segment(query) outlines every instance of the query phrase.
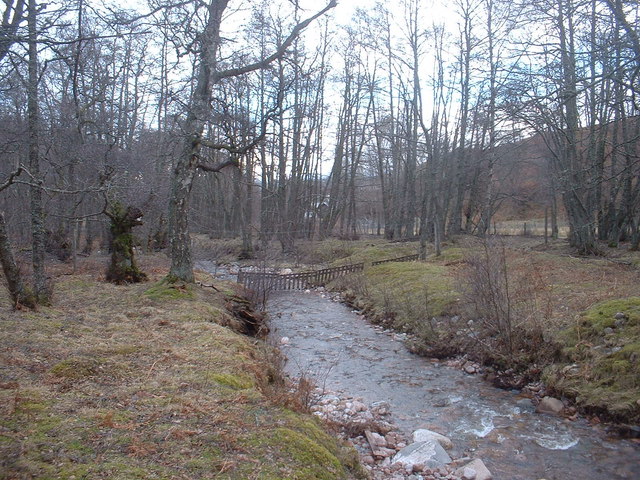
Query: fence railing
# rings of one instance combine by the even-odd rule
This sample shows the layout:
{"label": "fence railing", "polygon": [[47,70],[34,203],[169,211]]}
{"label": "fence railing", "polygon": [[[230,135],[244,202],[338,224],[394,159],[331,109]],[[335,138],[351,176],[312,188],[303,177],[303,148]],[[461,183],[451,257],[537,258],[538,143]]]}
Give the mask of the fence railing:
{"label": "fence railing", "polygon": [[[304,290],[312,287],[325,285],[330,282],[339,277],[348,274],[362,272],[364,269],[364,263],[359,263],[329,268],[309,272],[282,274],[267,272],[239,271],[237,281],[246,288],[255,292],[261,293],[275,291]],[[391,262],[405,262],[418,260],[419,255],[415,254],[396,258],[372,262],[372,266],[378,265]]]}
{"label": "fence railing", "polygon": [[316,286],[324,285],[337,278],[346,274],[355,273],[363,271],[364,267],[363,263],[335,267],[309,272],[286,274],[282,274],[267,272],[254,272],[240,271],[238,274],[238,283],[242,284],[245,288],[255,291],[261,292],[287,290],[302,290]]}
{"label": "fence railing", "polygon": [[392,259],[388,259],[379,261],[372,262],[372,266],[374,266],[386,263],[395,262],[405,262],[414,261],[419,259],[419,255],[417,254],[413,254],[415,255],[410,255],[396,258]]}

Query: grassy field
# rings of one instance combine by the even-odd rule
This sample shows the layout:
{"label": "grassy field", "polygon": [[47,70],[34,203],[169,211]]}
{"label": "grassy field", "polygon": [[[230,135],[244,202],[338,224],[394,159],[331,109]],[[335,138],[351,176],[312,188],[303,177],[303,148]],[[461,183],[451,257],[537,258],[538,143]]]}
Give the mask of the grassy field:
{"label": "grassy field", "polygon": [[[79,273],[68,275],[67,266],[58,267],[55,277],[55,297],[53,307],[13,312],[3,287],[0,298],[0,478],[77,479],[283,479],[338,479],[363,477],[355,452],[328,434],[314,418],[296,410],[296,398],[288,394],[270,348],[258,339],[237,333],[244,326],[231,312],[246,306],[231,284],[216,283],[216,289],[193,285],[172,287],[157,281],[167,272],[161,261],[141,258],[141,266],[152,278],[151,282],[130,286],[116,286],[100,281],[107,260],[84,262]],[[199,280],[210,286],[214,280],[200,274]]]}

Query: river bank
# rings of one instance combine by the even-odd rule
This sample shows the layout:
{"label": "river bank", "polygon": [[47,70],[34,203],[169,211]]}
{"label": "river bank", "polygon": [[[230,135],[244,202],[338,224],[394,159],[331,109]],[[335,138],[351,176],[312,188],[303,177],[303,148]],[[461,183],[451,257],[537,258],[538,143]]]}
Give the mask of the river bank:
{"label": "river bank", "polygon": [[289,359],[288,370],[292,376],[312,376],[317,384],[346,397],[361,397],[365,405],[388,401],[393,413],[393,419],[407,439],[415,429],[425,428],[449,436],[458,450],[454,458],[481,458],[497,479],[516,479],[529,480],[533,478],[559,479],[566,478],[568,474],[586,479],[630,479],[639,476],[640,453],[633,443],[608,438],[603,428],[580,420],[571,422],[555,416],[537,414],[531,401],[517,393],[493,388],[478,377],[450,367],[445,361],[428,360],[411,355],[402,344],[403,335],[378,327],[370,327],[361,316],[323,294],[309,292],[273,296],[269,303],[272,316],[271,328],[280,342],[285,338],[282,348]]}
{"label": "river bank", "polygon": [[160,281],[167,271],[165,258],[140,256],[140,265],[151,278],[151,282],[120,287],[104,282],[102,275],[109,257],[83,258],[76,273],[69,274],[70,265],[55,265],[50,271],[56,283],[53,307],[14,311],[4,287],[0,294],[0,478],[58,479],[105,478],[116,480],[152,479],[272,479],[329,480],[367,478],[353,449],[326,432],[319,420],[294,409],[297,399],[290,395],[269,347],[256,338],[245,334],[257,330],[247,323],[248,306],[231,283],[220,282],[199,272],[197,285],[168,285]]}

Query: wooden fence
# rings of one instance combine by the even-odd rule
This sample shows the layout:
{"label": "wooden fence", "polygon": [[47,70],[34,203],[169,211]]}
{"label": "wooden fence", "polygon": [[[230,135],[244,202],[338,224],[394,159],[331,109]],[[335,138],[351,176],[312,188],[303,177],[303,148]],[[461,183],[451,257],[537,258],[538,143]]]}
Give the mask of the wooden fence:
{"label": "wooden fence", "polygon": [[[341,276],[352,273],[362,272],[364,269],[364,263],[353,264],[335,267],[309,272],[285,274],[272,273],[268,272],[259,272],[239,271],[237,282],[241,284],[246,288],[253,291],[262,293],[271,291],[304,290],[316,286],[325,285],[331,281]],[[372,266],[378,265],[390,262],[405,262],[418,260],[419,255],[415,254],[396,258],[372,262]]]}
{"label": "wooden fence", "polygon": [[263,272],[254,272],[240,271],[238,274],[238,283],[242,284],[245,288],[258,292],[264,292],[284,290],[302,290],[316,286],[323,285],[337,278],[346,274],[355,273],[363,271],[364,267],[363,263],[354,264],[330,268],[309,272],[286,274],[282,274]]}
{"label": "wooden fence", "polygon": [[415,255],[409,255],[407,256],[384,260],[372,262],[372,266],[374,266],[386,263],[395,262],[405,262],[414,261],[419,259],[419,255],[417,254],[413,254]]}

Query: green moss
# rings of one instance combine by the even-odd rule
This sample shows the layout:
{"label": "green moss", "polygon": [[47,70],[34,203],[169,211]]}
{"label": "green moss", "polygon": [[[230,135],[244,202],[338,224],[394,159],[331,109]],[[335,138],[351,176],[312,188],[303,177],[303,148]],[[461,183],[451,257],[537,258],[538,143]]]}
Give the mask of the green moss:
{"label": "green moss", "polygon": [[323,447],[339,460],[342,465],[344,465],[357,476],[366,476],[360,464],[359,457],[356,451],[352,448],[345,447],[336,442],[336,440],[325,432],[319,425],[316,418],[310,418],[303,416],[293,414],[290,418],[290,423],[294,429]]}
{"label": "green moss", "polygon": [[[65,418],[60,416],[50,415],[40,415],[36,420],[31,422],[33,427],[32,431],[31,440],[36,442],[45,440],[50,437],[54,437],[58,436],[60,427],[65,424]],[[42,409],[41,412],[44,413],[46,409]]]}
{"label": "green moss", "polygon": [[235,390],[243,390],[253,388],[255,384],[254,383],[253,379],[245,375],[239,374],[240,375],[235,375],[223,373],[218,373],[210,375],[211,379],[221,385],[229,387]]}
{"label": "green moss", "polygon": [[360,464],[357,452],[353,448],[346,446],[325,432],[316,418],[296,413],[289,410],[283,410],[276,415],[258,417],[264,430],[262,433],[250,435],[242,439],[241,443],[253,456],[261,461],[261,472],[266,475],[259,478],[281,478],[307,480],[318,479],[369,478],[367,473]]}
{"label": "green moss", "polygon": [[108,474],[110,479],[126,480],[131,479],[167,478],[162,476],[162,473],[157,471],[157,469],[150,469],[146,466],[136,466],[134,460],[133,462],[130,458],[129,461],[123,460],[114,460],[106,462],[100,466],[100,471]]}
{"label": "green moss", "polygon": [[36,416],[46,412],[51,404],[51,400],[44,399],[42,393],[36,390],[19,390],[21,391],[16,391],[11,400],[14,406],[14,413],[17,415],[24,415],[30,417]]}
{"label": "green moss", "polygon": [[69,451],[71,451],[89,455],[94,453],[94,450],[83,440],[77,439],[69,441],[65,444],[65,448]]}
{"label": "green moss", "polygon": [[59,378],[78,379],[97,375],[100,363],[95,358],[77,357],[73,357],[62,361],[53,366],[50,370],[51,374]]}
{"label": "green moss", "polygon": [[[575,398],[579,405],[585,408],[607,413],[617,419],[628,421],[640,421],[640,406],[637,402],[640,398],[640,296],[601,302],[582,313],[574,326],[562,332],[558,338],[566,344],[563,351],[568,363],[547,368],[545,372],[545,380],[551,387],[568,396]],[[619,312],[624,313],[626,318],[616,324],[615,314]],[[569,368],[572,363],[578,364],[577,368]]]}
{"label": "green moss", "polygon": [[224,457],[223,452],[219,448],[213,447],[208,447],[200,451],[197,457],[187,460],[183,465],[188,469],[194,471],[210,471],[214,465],[220,462]]}
{"label": "green moss", "polygon": [[[279,479],[352,478],[356,467],[349,450],[327,434],[311,418],[278,408],[279,393],[259,390],[259,376],[273,367],[266,352],[242,335],[210,321],[224,313],[226,298],[210,289],[190,288],[195,297],[159,303],[143,294],[147,286],[136,285],[125,288],[95,283],[91,289],[68,288],[64,293],[66,303],[55,310],[35,311],[31,320],[9,316],[0,332],[5,344],[17,352],[10,366],[18,376],[15,388],[0,388],[1,426],[12,435],[0,436],[0,449],[7,458],[3,473],[8,478],[91,478],[128,479],[217,478],[231,480],[248,478]],[[22,352],[37,352],[41,359],[54,359],[47,370],[30,369],[34,360]],[[179,323],[173,320],[189,310],[196,312]],[[50,322],[74,327],[55,331]],[[160,289],[158,300],[172,298]],[[170,325],[157,325],[164,318],[171,319]],[[253,443],[246,441],[249,436],[261,439]],[[126,370],[134,375],[121,375]]]}
{"label": "green moss", "polygon": [[225,322],[230,316],[227,311],[217,307],[199,303],[191,308],[182,310],[179,315],[173,317],[174,320],[184,322],[211,322],[223,325],[229,324],[229,321]]}
{"label": "green moss", "polygon": [[344,477],[345,473],[338,459],[323,446],[317,443],[302,433],[286,428],[278,428],[273,433],[273,441],[289,456],[304,467],[298,472],[297,477],[299,480],[306,479],[330,480]]}
{"label": "green moss", "polygon": [[173,300],[190,299],[194,298],[193,286],[189,284],[171,282],[165,279],[151,286],[151,287],[144,292],[145,296],[154,300]]}
{"label": "green moss", "polygon": [[598,304],[592,307],[581,315],[580,327],[584,329],[583,333],[589,336],[600,335],[604,333],[605,328],[614,328],[616,320],[615,317],[616,313],[623,313],[628,317],[625,321],[625,327],[640,325],[640,297],[630,297],[630,298],[610,300]]}

